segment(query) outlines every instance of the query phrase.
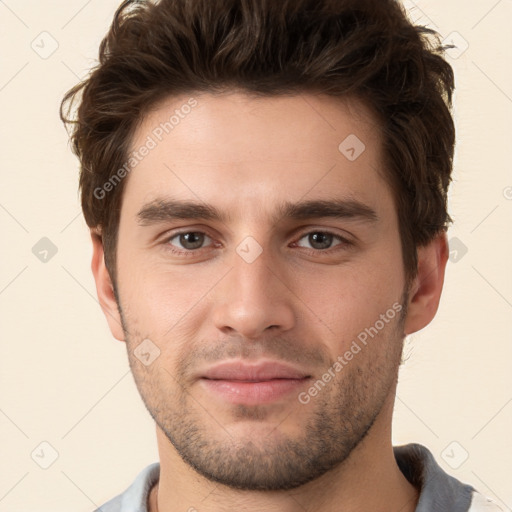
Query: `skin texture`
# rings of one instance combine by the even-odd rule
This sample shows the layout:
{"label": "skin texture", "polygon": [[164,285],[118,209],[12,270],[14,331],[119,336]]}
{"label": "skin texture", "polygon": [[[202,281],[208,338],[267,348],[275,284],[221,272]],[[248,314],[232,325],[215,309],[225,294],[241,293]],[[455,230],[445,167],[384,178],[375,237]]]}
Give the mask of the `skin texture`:
{"label": "skin texture", "polygon": [[[193,95],[198,104],[134,167],[125,184],[118,239],[116,295],[104,264],[102,243],[93,230],[93,269],[100,301],[114,337],[126,343],[129,360],[142,399],[155,421],[161,466],[160,481],[151,496],[149,509],[167,512],[195,508],[202,511],[255,510],[277,511],[334,510],[414,511],[418,494],[398,469],[391,448],[391,418],[404,336],[427,326],[437,312],[447,258],[447,244],[444,232],[419,251],[418,277],[406,288],[397,219],[391,191],[381,173],[382,144],[378,126],[371,112],[355,99],[336,99],[313,95],[255,98],[236,91],[219,95]],[[288,362],[312,377],[299,391],[306,392],[347,352],[359,335],[382,318],[388,319],[368,341],[306,404],[300,401],[295,391],[267,404],[231,404],[201,386],[200,373],[213,364],[230,359],[254,362],[264,359]],[[375,211],[377,219],[316,217],[294,219],[278,217],[278,208],[284,201],[327,200],[357,200]],[[212,205],[226,216],[222,220],[182,218],[142,222],[137,213],[156,200],[170,198]],[[158,126],[190,99],[190,95],[166,99],[149,113],[135,132],[132,148],[139,149]],[[365,151],[352,162],[337,147],[352,133],[365,144]],[[147,338],[159,355],[147,366],[136,355],[136,348]],[[261,253],[250,263],[241,256],[240,247]],[[179,232],[205,234],[188,240],[175,234]],[[390,319],[392,306],[402,310]]]}

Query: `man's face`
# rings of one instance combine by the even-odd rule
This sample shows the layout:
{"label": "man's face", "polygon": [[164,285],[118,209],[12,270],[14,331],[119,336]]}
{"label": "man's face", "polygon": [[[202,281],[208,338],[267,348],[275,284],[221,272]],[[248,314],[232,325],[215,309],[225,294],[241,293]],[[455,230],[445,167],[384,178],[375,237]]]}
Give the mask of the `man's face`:
{"label": "man's face", "polygon": [[[119,230],[117,257],[117,290],[130,363],[140,394],[159,428],[183,460],[210,479],[244,489],[289,489],[314,479],[346,459],[381,415],[389,412],[387,405],[393,394],[402,350],[405,284],[397,217],[390,189],[383,179],[381,139],[373,115],[358,102],[308,95],[255,99],[236,93],[219,96],[197,94],[194,108],[183,108],[190,97],[171,98],[147,115],[134,136],[132,148],[151,147],[126,179]],[[269,366],[251,373],[261,363],[278,361],[295,370],[296,375]],[[163,207],[166,201],[197,203],[200,208]],[[178,109],[179,119],[166,134],[161,127]],[[247,366],[209,372],[226,361]],[[337,201],[338,217],[320,207]],[[312,208],[300,207],[315,201],[325,202]],[[207,215],[213,207],[221,217]]]}

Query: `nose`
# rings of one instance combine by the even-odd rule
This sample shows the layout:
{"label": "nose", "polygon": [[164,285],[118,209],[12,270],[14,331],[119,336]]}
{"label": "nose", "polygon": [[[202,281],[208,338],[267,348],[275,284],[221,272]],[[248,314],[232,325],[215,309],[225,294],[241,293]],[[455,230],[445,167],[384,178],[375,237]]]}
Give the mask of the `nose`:
{"label": "nose", "polygon": [[257,339],[267,330],[274,330],[276,334],[291,329],[296,321],[293,306],[293,293],[288,287],[286,281],[275,262],[270,259],[264,251],[258,258],[250,263],[246,261],[237,254],[232,257],[233,264],[231,269],[215,289],[215,295],[213,299],[213,320],[216,327],[225,334],[237,334],[247,339]]}

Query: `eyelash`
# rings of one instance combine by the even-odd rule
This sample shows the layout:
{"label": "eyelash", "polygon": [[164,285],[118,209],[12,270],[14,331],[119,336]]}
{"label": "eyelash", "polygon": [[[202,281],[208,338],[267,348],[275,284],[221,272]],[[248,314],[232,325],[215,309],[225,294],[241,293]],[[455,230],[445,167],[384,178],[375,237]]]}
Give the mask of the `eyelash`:
{"label": "eyelash", "polygon": [[[354,245],[354,244],[345,238],[335,233],[324,230],[310,230],[312,231],[303,232],[295,243],[297,243],[308,235],[317,234],[331,235],[335,239],[339,241],[340,243],[328,249],[313,249],[301,247],[308,254],[314,256],[322,256],[340,250],[345,250]],[[172,235],[166,237],[162,242],[166,250],[167,250],[176,255],[187,257],[194,257],[203,249],[207,249],[202,247],[197,249],[185,250],[179,250],[170,244],[170,241],[181,235],[193,233],[202,234],[213,240],[208,234],[202,231],[186,230],[173,233]]]}

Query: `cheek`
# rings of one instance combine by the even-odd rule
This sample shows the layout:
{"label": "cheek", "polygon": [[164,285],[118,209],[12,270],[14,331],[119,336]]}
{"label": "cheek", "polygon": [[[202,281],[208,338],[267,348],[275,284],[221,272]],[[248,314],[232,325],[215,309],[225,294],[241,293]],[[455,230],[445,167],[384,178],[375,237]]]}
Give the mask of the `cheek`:
{"label": "cheek", "polygon": [[401,267],[392,257],[384,255],[386,249],[382,250],[355,263],[347,266],[317,268],[314,273],[302,271],[296,279],[297,294],[305,304],[305,318],[318,319],[318,332],[332,340],[332,344],[341,350],[362,331],[375,325],[382,315],[392,308],[391,315],[392,319],[387,326],[395,322],[397,304],[401,300],[404,282]]}
{"label": "cheek", "polygon": [[154,262],[140,254],[135,254],[133,250],[130,257],[119,257],[119,289],[120,297],[128,323],[136,324],[141,332],[146,336],[158,339],[174,337],[185,329],[198,328],[199,322],[190,323],[190,319],[197,319],[198,313],[204,309],[208,294],[215,286],[224,271],[217,266],[185,265],[170,266],[161,262]]}

